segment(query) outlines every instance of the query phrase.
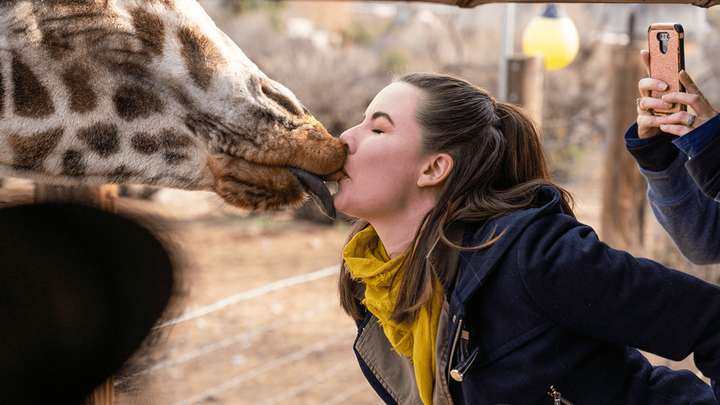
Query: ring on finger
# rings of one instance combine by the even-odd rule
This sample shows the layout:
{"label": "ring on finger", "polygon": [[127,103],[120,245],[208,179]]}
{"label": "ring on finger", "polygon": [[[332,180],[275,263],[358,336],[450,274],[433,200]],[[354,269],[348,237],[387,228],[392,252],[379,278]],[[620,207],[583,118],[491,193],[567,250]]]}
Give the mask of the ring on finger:
{"label": "ring on finger", "polygon": [[686,125],[692,128],[694,123],[696,119],[696,115],[689,114]]}

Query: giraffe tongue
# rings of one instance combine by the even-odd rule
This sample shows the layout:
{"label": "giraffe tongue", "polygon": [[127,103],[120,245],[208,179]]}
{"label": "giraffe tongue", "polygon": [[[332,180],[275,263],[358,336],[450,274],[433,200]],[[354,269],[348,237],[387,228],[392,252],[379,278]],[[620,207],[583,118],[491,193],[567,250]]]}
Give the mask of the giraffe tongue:
{"label": "giraffe tongue", "polygon": [[336,217],[336,213],[332,197],[329,190],[325,185],[322,179],[318,176],[301,169],[290,167],[289,171],[298,179],[305,189],[306,192],[311,195],[316,204],[321,208],[325,215],[333,219]]}

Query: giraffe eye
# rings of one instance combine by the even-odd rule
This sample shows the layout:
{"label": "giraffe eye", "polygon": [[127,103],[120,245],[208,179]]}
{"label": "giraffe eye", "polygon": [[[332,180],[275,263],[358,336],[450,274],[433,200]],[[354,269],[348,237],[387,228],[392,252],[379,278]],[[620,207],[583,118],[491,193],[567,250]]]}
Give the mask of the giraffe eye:
{"label": "giraffe eye", "polygon": [[265,96],[272,100],[283,108],[290,113],[297,116],[303,115],[298,106],[295,105],[290,99],[271,88],[267,85],[263,83],[261,90]]}

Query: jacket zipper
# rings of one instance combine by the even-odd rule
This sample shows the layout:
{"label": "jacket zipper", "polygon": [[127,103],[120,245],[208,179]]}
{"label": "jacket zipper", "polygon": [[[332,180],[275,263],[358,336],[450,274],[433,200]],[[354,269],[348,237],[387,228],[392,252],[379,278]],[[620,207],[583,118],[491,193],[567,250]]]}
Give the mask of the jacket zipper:
{"label": "jacket zipper", "polygon": [[454,380],[458,381],[453,375],[453,362],[455,355],[456,348],[460,335],[462,328],[463,320],[461,317],[458,322],[452,344],[448,364],[448,376]]}
{"label": "jacket zipper", "polygon": [[574,405],[573,403],[562,397],[562,394],[552,385],[551,385],[548,392],[546,393],[554,400],[553,405]]}

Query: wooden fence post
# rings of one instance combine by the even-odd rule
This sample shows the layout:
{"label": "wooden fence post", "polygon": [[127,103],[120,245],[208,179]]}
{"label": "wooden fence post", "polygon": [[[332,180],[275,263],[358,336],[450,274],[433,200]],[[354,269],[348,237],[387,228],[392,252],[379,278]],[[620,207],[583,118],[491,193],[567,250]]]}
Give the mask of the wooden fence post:
{"label": "wooden fence post", "polygon": [[[74,202],[90,204],[111,212],[115,212],[115,200],[117,197],[117,185],[89,186],[61,186],[37,183],[35,186],[34,198],[35,202],[63,201],[68,202]],[[112,405],[114,393],[113,382],[113,377],[109,379],[96,388],[96,389],[86,401],[86,405]]]}
{"label": "wooden fence post", "polygon": [[636,100],[638,96],[637,85],[644,71],[640,57],[638,43],[631,40],[628,44],[609,44],[609,74],[611,78],[608,94],[598,94],[609,99],[608,107],[610,111],[607,138],[607,148],[604,165],[603,196],[600,228],[602,239],[613,247],[626,250],[640,254],[644,243],[644,217],[646,209],[646,184],[638,170],[635,160],[626,149],[623,135],[628,126],[636,120]]}
{"label": "wooden fence post", "polygon": [[543,100],[544,74],[544,66],[542,57],[538,56],[515,56],[508,59],[507,65],[508,71],[507,78],[508,100],[506,101],[522,106],[530,115],[538,128],[542,128]]}

